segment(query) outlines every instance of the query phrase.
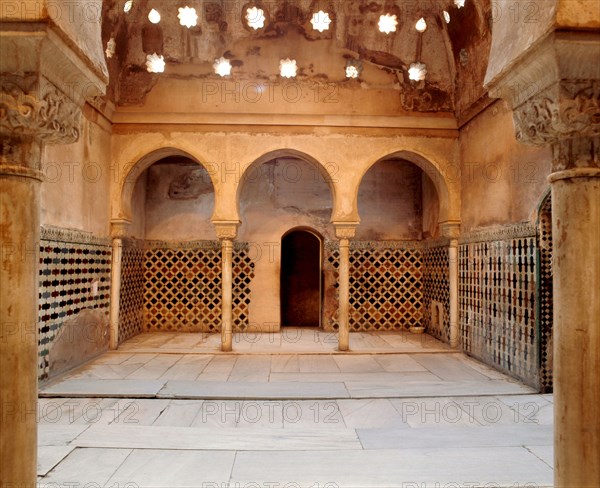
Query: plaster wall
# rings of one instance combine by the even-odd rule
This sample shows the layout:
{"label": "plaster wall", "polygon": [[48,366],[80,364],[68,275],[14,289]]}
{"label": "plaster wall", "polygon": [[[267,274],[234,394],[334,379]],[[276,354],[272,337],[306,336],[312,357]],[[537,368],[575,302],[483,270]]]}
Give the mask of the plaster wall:
{"label": "plaster wall", "polygon": [[[206,240],[216,240],[216,235],[211,219],[214,206],[214,191],[207,171],[192,161],[187,164],[156,164],[149,168],[147,174],[145,208],[145,239],[150,240],[177,241]],[[195,182],[187,185],[188,190],[193,184],[197,190],[194,195],[170,197],[170,193],[177,192],[177,183],[182,182],[180,186],[185,185],[184,180],[194,178]]]}
{"label": "plaster wall", "polygon": [[104,237],[109,236],[110,210],[110,186],[114,175],[111,163],[111,135],[104,124],[99,124],[93,120],[93,114],[86,113],[87,117],[82,117],[82,128],[79,140],[75,144],[63,145],[45,145],[42,158],[42,171],[45,177],[41,190],[41,224],[90,232],[97,236]]}
{"label": "plaster wall", "polygon": [[358,208],[361,222],[356,231],[356,240],[362,241],[379,240],[420,240],[422,236],[422,208],[423,204],[422,195],[422,172],[418,167],[404,161],[383,161],[378,163],[370,169],[362,180],[358,195]]}
{"label": "plaster wall", "polygon": [[148,172],[144,171],[135,183],[135,185],[132,197],[132,221],[129,230],[131,237],[142,240],[146,238],[146,202],[147,186]]}
{"label": "plaster wall", "polygon": [[497,101],[466,125],[461,132],[460,142],[461,162],[462,208],[462,233],[479,228],[534,220],[537,207],[548,186],[547,177],[551,171],[552,154],[550,149],[522,145],[516,141],[512,117],[512,113],[504,101]]}

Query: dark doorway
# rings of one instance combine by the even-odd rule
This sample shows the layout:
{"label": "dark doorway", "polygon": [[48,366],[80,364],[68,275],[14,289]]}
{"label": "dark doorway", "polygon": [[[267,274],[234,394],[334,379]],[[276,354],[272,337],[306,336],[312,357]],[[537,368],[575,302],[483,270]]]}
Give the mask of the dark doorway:
{"label": "dark doorway", "polygon": [[295,230],[285,235],[282,239],[281,282],[281,325],[286,326],[309,326],[316,327],[320,326],[321,304],[321,241],[319,237],[310,231],[302,230]]}

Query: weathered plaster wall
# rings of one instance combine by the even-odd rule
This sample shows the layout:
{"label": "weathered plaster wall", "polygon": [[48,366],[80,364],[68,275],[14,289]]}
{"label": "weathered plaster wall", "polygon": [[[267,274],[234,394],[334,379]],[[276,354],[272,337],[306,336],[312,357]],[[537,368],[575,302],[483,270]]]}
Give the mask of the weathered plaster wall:
{"label": "weathered plaster wall", "polygon": [[144,171],[135,183],[135,185],[132,197],[132,220],[129,229],[130,236],[139,239],[145,239],[146,231],[146,199],[147,185],[148,171]]}
{"label": "weathered plaster wall", "polygon": [[211,219],[214,206],[214,192],[210,178],[205,169],[192,162],[185,164],[155,164],[147,170],[146,196],[145,207],[145,237],[149,240],[178,241],[203,240],[216,240],[216,235]]}
{"label": "weathered plaster wall", "polygon": [[522,145],[516,141],[511,111],[503,101],[497,101],[463,128],[460,139],[462,200],[462,232],[468,232],[477,228],[528,221],[532,219],[542,196],[548,187],[547,177],[550,173],[552,156],[550,149]]}
{"label": "weathered plaster wall", "polygon": [[362,180],[358,195],[358,208],[361,222],[356,231],[356,240],[364,241],[379,240],[421,240],[423,227],[422,218],[422,171],[413,164],[402,161],[382,161],[373,166]]}
{"label": "weathered plaster wall", "polygon": [[67,145],[46,145],[42,156],[42,170],[45,176],[41,189],[41,224],[80,230],[104,237],[109,235],[110,211],[110,193],[111,181],[114,177],[113,168],[111,164],[111,141],[109,129],[105,124],[99,124],[93,121],[93,115],[86,111],[87,117],[82,118],[82,129],[78,143]]}

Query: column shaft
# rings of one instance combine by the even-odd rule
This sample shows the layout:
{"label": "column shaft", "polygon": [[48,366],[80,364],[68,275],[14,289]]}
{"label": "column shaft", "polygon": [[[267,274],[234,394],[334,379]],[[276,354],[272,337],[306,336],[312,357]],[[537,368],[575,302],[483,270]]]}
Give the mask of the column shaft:
{"label": "column shaft", "polygon": [[119,340],[119,321],[120,299],[122,264],[122,240],[118,238],[113,239],[112,252],[111,290],[110,317],[110,349],[116,350],[118,348]]}
{"label": "column shaft", "polygon": [[339,240],[340,259],[339,268],[339,351],[349,351],[349,239],[343,238]]}
{"label": "column shaft", "polygon": [[40,180],[34,170],[0,165],[0,318],[1,322],[0,349],[0,486],[13,486],[33,488],[36,484],[37,434],[37,403],[38,359],[37,354],[38,342],[37,319],[40,227]]}
{"label": "column shaft", "polygon": [[232,271],[233,249],[233,242],[229,239],[222,239],[222,332],[221,347],[222,351],[227,352],[232,351],[233,320],[232,315]]}
{"label": "column shaft", "polygon": [[591,170],[595,177],[569,177],[573,172],[581,174],[579,169],[552,175],[553,226],[554,318],[554,370],[555,446],[555,487],[570,487],[600,486],[600,247],[600,170]]}

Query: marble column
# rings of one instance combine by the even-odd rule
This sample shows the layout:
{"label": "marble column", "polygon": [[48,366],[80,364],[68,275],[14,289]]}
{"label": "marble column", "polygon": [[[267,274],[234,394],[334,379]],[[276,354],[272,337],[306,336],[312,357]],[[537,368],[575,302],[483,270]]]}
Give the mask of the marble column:
{"label": "marble column", "polygon": [[[77,140],[80,124],[79,109],[57,89],[34,75],[22,76],[0,73],[2,112],[0,119],[0,306],[0,443],[0,486],[34,487],[36,482],[38,348],[37,309],[40,232],[40,224],[41,152],[43,143],[69,143]],[[47,111],[51,103],[57,108],[54,113]]]}
{"label": "marble column", "polygon": [[221,242],[222,258],[222,301],[221,305],[222,309],[221,332],[221,350],[224,352],[229,352],[233,350],[233,317],[232,313],[233,303],[232,273],[233,251],[233,242],[237,235],[237,229],[240,222],[214,222],[216,229],[217,235]]}
{"label": "marble column", "polygon": [[336,236],[339,241],[339,252],[340,256],[339,269],[339,285],[338,292],[339,296],[338,319],[339,326],[338,337],[338,347],[339,351],[347,351],[350,349],[349,326],[349,289],[350,267],[350,241],[355,235],[356,223],[334,223],[336,230]]}
{"label": "marble column", "polygon": [[449,246],[449,297],[450,303],[449,316],[449,341],[452,348],[459,348],[459,259],[458,246],[459,248],[458,238],[460,234],[460,223],[455,222],[441,224],[442,235],[450,239]]}
{"label": "marble column", "polygon": [[552,194],[554,295],[553,300],[554,326],[553,336],[554,352],[554,426],[555,486],[559,488],[593,486],[600,486],[600,121],[597,117],[600,107],[600,80],[571,80],[562,79],[516,108],[514,115],[518,138],[521,142],[540,145],[550,144],[553,149],[553,172],[549,178]]}
{"label": "marble column", "polygon": [[110,349],[114,350],[118,349],[119,341],[120,301],[122,273],[122,264],[123,240],[128,234],[130,222],[126,220],[113,220],[111,223],[112,245],[111,291],[110,312],[110,338],[109,345]]}
{"label": "marble column", "polygon": [[122,261],[122,239],[113,237],[112,246],[111,288],[110,315],[110,336],[109,345],[110,349],[115,350],[118,348],[119,340],[119,321],[120,299],[121,283]]}

